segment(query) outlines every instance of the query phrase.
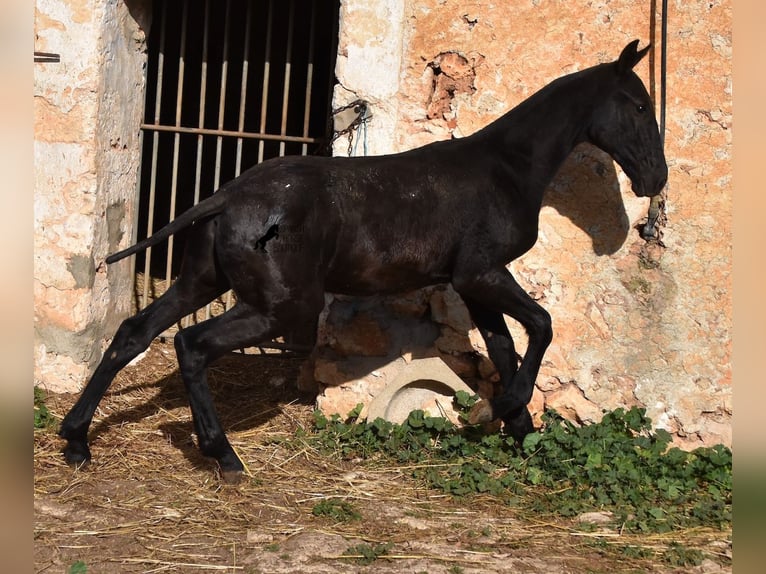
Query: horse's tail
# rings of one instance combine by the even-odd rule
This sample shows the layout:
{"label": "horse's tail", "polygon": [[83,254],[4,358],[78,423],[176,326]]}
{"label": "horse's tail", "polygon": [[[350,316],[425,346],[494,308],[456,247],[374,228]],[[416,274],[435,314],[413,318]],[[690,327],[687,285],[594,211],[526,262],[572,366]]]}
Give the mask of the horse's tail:
{"label": "horse's tail", "polygon": [[140,241],[129,247],[106,257],[106,263],[111,264],[135,253],[142,251],[159,243],[179,231],[199,221],[221,212],[225,204],[225,194],[220,191],[210,197],[197,204],[186,211],[149,237]]}

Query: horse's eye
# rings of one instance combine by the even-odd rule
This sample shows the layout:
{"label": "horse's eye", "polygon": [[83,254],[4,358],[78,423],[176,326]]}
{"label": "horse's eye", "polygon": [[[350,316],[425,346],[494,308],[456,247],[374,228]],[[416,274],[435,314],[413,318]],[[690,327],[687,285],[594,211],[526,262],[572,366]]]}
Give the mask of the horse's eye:
{"label": "horse's eye", "polygon": [[640,103],[637,107],[637,111],[640,113],[644,113],[646,110],[647,109],[645,105],[641,104]]}

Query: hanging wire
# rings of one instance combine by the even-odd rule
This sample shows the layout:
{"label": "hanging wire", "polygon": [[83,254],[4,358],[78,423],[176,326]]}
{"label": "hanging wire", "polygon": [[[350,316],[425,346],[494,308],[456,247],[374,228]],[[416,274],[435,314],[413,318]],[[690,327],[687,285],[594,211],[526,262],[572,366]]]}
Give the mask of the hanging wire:
{"label": "hanging wire", "polygon": [[[661,29],[660,83],[660,116],[659,127],[661,143],[664,147],[665,139],[666,105],[667,48],[667,0],[662,0]],[[665,193],[663,192],[651,198],[648,214],[648,219],[641,232],[642,238],[648,241],[653,240],[661,241],[661,236],[658,224],[660,218],[664,219],[665,214],[664,210],[665,206]]]}

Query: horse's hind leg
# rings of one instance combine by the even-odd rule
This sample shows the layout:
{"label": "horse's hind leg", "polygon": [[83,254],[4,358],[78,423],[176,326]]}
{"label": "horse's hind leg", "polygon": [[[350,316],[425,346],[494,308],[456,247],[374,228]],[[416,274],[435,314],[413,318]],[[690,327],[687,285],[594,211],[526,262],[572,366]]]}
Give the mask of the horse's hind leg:
{"label": "horse's hind leg", "polygon": [[198,236],[190,241],[181,274],[168,291],[150,305],[135,315],[123,321],[80,397],[64,418],[58,434],[68,442],[63,452],[68,463],[77,465],[87,462],[91,457],[87,441],[87,433],[97,406],[118,372],[140,353],[146,349],[154,338],[183,317],[201,307],[225,291],[227,286],[218,273],[212,255],[212,246],[208,238]]}
{"label": "horse's hind leg", "polygon": [[303,313],[297,313],[293,310],[288,313],[263,312],[242,301],[223,314],[180,331],[174,339],[181,374],[187,391],[195,429],[201,452],[206,456],[216,459],[220,467],[223,480],[230,483],[239,482],[244,466],[232,448],[224,432],[215,409],[207,380],[207,368],[209,364],[226,353],[239,348],[257,345],[289,331],[291,326],[304,323],[313,324],[322,308],[323,300],[320,296],[318,306],[306,308],[297,303],[287,303],[297,309],[303,309]]}

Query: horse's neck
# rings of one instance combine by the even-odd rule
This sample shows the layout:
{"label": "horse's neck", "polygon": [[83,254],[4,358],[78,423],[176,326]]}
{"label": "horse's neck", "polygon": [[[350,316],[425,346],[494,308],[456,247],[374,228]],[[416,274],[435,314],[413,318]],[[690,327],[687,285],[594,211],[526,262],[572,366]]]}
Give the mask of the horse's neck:
{"label": "horse's neck", "polygon": [[478,138],[484,139],[494,151],[494,155],[508,168],[507,173],[517,176],[521,181],[513,182],[530,195],[530,199],[542,201],[543,192],[576,145],[585,140],[592,111],[592,99],[585,96],[583,79],[568,82],[560,81],[550,84],[523,102],[477,134]]}

